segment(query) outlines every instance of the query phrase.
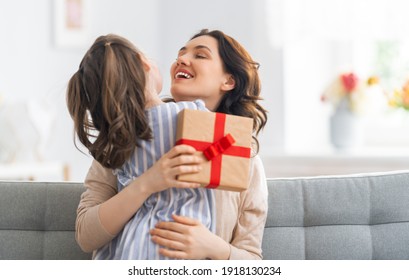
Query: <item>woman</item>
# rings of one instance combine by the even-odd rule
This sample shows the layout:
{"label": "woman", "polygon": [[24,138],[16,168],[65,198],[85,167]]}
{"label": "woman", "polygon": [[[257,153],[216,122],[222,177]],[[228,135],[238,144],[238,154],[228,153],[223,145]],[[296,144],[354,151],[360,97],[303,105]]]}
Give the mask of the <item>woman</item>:
{"label": "woman", "polygon": [[[203,30],[197,34],[180,50],[176,61],[171,68],[172,83],[171,92],[176,101],[202,99],[209,110],[254,118],[255,136],[264,126],[267,119],[266,112],[258,103],[260,96],[260,85],[257,71],[258,66],[243,47],[232,38],[219,31]],[[174,216],[173,222],[160,222],[151,230],[152,240],[163,247],[159,253],[169,258],[192,259],[261,259],[261,243],[267,212],[267,190],[264,170],[260,159],[257,155],[251,158],[249,189],[241,193],[215,190],[216,206],[216,234],[211,232],[197,220],[182,216]],[[194,148],[185,145],[173,147],[149,169],[135,180],[122,192],[117,192],[116,179],[111,170],[103,167],[94,160],[85,181],[86,190],[82,196],[78,209],[76,238],[83,251],[93,251],[111,241],[122,229],[135,212],[133,205],[135,199],[149,196],[149,190],[160,187],[195,187],[189,183],[181,182],[176,179],[179,174],[196,172],[201,160],[194,156]]]}

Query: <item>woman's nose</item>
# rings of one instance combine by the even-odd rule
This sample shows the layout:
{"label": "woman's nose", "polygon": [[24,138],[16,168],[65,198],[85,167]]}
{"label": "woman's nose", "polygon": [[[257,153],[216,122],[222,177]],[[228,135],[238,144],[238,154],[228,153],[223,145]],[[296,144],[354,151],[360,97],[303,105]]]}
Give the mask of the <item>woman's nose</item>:
{"label": "woman's nose", "polygon": [[178,56],[176,61],[178,65],[189,65],[189,61],[187,57],[187,55],[180,55]]}

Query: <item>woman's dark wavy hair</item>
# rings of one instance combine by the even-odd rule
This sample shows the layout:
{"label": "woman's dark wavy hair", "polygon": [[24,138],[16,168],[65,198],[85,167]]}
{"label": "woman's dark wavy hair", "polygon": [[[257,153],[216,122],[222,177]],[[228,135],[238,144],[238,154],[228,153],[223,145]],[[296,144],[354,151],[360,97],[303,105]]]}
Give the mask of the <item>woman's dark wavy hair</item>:
{"label": "woman's dark wavy hair", "polygon": [[[218,30],[213,30],[203,29],[193,36],[190,40],[202,36],[210,36],[217,40],[218,44],[219,54],[223,62],[223,66],[225,71],[233,76],[235,83],[235,87],[223,96],[216,110],[218,112],[240,116],[248,117],[253,119],[253,130],[256,136],[265,127],[267,120],[267,112],[259,103],[260,99],[261,86],[258,73],[259,63],[255,62],[245,48],[233,38]],[[258,151],[259,145],[256,137],[253,137],[256,143],[256,151]]]}
{"label": "woman's dark wavy hair", "polygon": [[[138,139],[151,139],[151,132],[145,112],[145,90],[146,78],[141,54],[131,42],[124,38],[113,34],[98,37],[81,61],[78,71],[69,80],[66,96],[68,110],[74,122],[74,130],[79,140],[96,160],[104,166],[113,169],[122,166],[130,156],[134,149]],[[74,136],[74,143],[78,149],[76,142]]]}

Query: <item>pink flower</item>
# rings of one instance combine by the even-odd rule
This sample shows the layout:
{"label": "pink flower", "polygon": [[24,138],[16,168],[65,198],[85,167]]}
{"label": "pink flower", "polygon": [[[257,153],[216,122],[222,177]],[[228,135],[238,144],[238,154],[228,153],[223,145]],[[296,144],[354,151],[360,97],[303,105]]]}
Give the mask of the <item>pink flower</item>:
{"label": "pink flower", "polygon": [[356,87],[358,83],[358,77],[353,73],[349,73],[345,74],[342,74],[341,76],[341,80],[344,87],[347,92],[347,93],[351,93]]}

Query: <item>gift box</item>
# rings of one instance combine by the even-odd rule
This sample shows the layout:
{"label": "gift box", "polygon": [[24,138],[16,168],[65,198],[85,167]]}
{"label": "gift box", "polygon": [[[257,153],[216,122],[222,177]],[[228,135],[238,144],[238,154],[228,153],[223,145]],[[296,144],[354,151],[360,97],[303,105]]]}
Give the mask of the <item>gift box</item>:
{"label": "gift box", "polygon": [[251,148],[253,125],[253,120],[250,118],[211,112],[187,109],[183,109],[179,114],[177,127],[176,144],[187,144],[193,146],[206,160],[202,166],[202,170],[198,173],[180,175],[178,180],[192,182],[200,183],[203,187],[240,192],[247,189],[248,183]]}

